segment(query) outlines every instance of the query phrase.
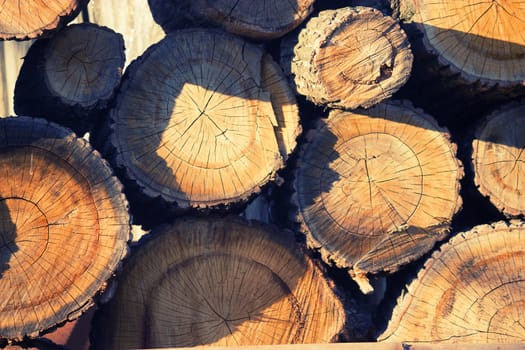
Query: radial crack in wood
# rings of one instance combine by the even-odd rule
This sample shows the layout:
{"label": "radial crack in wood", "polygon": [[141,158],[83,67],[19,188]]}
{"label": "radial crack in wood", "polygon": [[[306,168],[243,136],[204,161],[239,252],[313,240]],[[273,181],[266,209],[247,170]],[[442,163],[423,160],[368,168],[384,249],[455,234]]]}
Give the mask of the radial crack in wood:
{"label": "radial crack in wood", "polygon": [[22,40],[35,38],[40,36],[47,32],[58,29],[62,25],[64,25],[73,19],[88,2],[90,0],[56,0],[38,1],[4,0],[0,7],[0,40],[8,40],[13,39]]}
{"label": "radial crack in wood", "polygon": [[181,207],[203,207],[234,203],[246,199],[273,178],[295,145],[294,137],[299,133],[297,106],[277,67],[261,49],[227,33],[204,29],[188,29],[171,33],[159,43],[153,46],[137,61],[128,68],[111,116],[111,143],[114,147],[117,166],[124,168],[128,177],[138,185],[143,193],[151,198],[160,197]]}
{"label": "radial crack in wood", "polygon": [[96,347],[102,349],[121,349],[151,347],[176,347],[206,345],[222,346],[263,345],[295,343],[324,343],[333,341],[343,328],[345,315],[342,304],[321,272],[296,244],[292,233],[253,222],[246,222],[236,217],[222,218],[210,217],[198,219],[180,219],[173,224],[157,227],[130,257],[124,266],[114,298],[96,313],[93,337]]}
{"label": "radial crack in wood", "polygon": [[436,241],[444,238],[448,232],[450,220],[462,205],[459,190],[463,169],[456,157],[456,146],[450,141],[448,131],[438,125],[434,119],[404,102],[392,101],[380,104],[368,110],[348,111],[333,110],[327,120],[322,120],[316,131],[309,135],[309,141],[302,150],[296,171],[294,200],[298,208],[297,218],[306,234],[310,246],[320,250],[323,257],[327,262],[335,262],[338,266],[352,268],[351,274],[364,292],[371,291],[365,276],[368,272],[394,272],[402,265],[419,257],[431,249]]}
{"label": "radial crack in wood", "polygon": [[0,118],[0,236],[0,337],[19,339],[27,335],[34,335],[57,324],[76,317],[93,303],[92,298],[104,285],[126,253],[130,229],[130,219],[126,200],[122,192],[122,187],[106,162],[83,139],[79,139],[67,129],[40,119],[26,117]]}
{"label": "radial crack in wood", "polygon": [[523,166],[525,159],[523,152],[525,148],[525,142],[523,136],[525,132],[525,102],[508,104],[486,117],[478,126],[472,145],[473,149],[472,164],[475,176],[475,182],[482,194],[489,197],[490,201],[501,211],[507,215],[514,216],[525,214],[525,204],[523,200],[523,193],[525,189],[525,170]]}
{"label": "radial crack in wood", "polygon": [[382,341],[461,343],[523,343],[525,339],[525,323],[523,311],[525,304],[525,284],[523,276],[523,270],[525,266],[525,227],[523,222],[515,221],[509,224],[501,222],[490,225],[475,226],[472,230],[456,235],[427,261],[415,280],[409,285],[407,293],[399,300],[387,329],[378,337]]}
{"label": "radial crack in wood", "polygon": [[525,81],[525,38],[523,34],[525,30],[525,6],[522,1],[470,0],[461,2],[420,0],[401,0],[399,5],[402,10],[402,16],[406,19],[414,22],[423,34],[423,42],[427,51],[437,56],[441,64],[448,67],[469,83],[480,82],[485,85],[505,87],[523,85]]}
{"label": "radial crack in wood", "polygon": [[299,32],[298,37],[291,35],[281,42],[281,65],[289,72],[298,92],[314,103],[346,108],[369,107],[389,97],[406,83],[410,75],[413,57],[407,37],[394,19],[384,15],[379,10],[365,7],[347,7],[338,9],[321,11],[318,16],[310,19],[305,27]]}
{"label": "radial crack in wood", "polygon": [[16,83],[14,103],[15,111],[18,115],[28,115],[46,118],[68,126],[80,135],[95,122],[101,110],[106,108],[120,82],[125,59],[123,37],[109,28],[87,23],[69,25],[52,37],[37,40],[30,48],[25,58]]}

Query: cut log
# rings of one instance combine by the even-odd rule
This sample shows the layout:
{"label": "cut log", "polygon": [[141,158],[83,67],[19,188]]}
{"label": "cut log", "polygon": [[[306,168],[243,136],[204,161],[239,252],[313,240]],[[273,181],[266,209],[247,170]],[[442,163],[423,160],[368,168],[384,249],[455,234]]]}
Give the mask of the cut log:
{"label": "cut log", "polygon": [[505,87],[525,84],[525,35],[525,24],[523,20],[525,9],[520,1],[484,1],[470,0],[459,3],[448,1],[414,0],[399,0],[394,10],[400,13],[401,18],[407,21],[413,21],[423,34],[423,42],[426,50],[437,57],[442,66],[446,66],[454,73],[459,73],[463,80],[469,83],[479,82],[483,85]]}
{"label": "cut log", "polygon": [[48,32],[56,30],[71,21],[81,10],[86,5],[89,0],[51,0],[47,1],[3,1],[0,10],[0,40],[8,40],[13,39],[22,40],[36,38]]}
{"label": "cut log", "polygon": [[165,35],[161,27],[155,21],[152,16],[151,11],[147,11],[148,5],[148,0],[91,0],[87,7],[90,22],[95,23],[99,25],[108,27],[123,35],[126,48],[126,67],[133,60],[140,56],[148,47],[162,39]]}
{"label": "cut log", "polygon": [[123,37],[110,29],[87,23],[70,25],[52,37],[37,40],[28,51],[18,77],[15,88],[14,107],[17,114],[46,118],[69,127],[79,134],[83,134],[96,120],[101,110],[105,110],[109,101],[113,96],[120,82],[125,59]]}
{"label": "cut log", "polygon": [[180,207],[203,207],[234,203],[246,199],[275,177],[276,171],[283,166],[283,161],[295,146],[295,136],[299,133],[298,114],[294,98],[281,77],[277,67],[261,49],[225,32],[203,29],[188,29],[171,33],[163,40],[149,49],[141,58],[129,67],[118,95],[115,108],[111,111],[110,141],[115,151],[115,165],[124,169],[128,178],[137,184],[144,194],[152,198],[160,196],[169,203],[175,203]]}
{"label": "cut log", "polygon": [[293,233],[253,222],[249,223],[234,217],[221,219],[212,216],[201,219],[180,219],[174,224],[157,227],[130,257],[123,268],[114,297],[96,312],[92,337],[97,349],[117,349],[211,345],[217,346],[304,343],[323,343],[334,341],[343,328],[345,315],[341,302],[320,270],[296,245]]}
{"label": "cut log", "polygon": [[381,341],[471,343],[523,343],[525,339],[525,318],[523,312],[525,305],[525,284],[522,271],[525,267],[525,223],[516,221],[510,224],[499,222],[492,225],[477,226],[468,232],[461,233],[454,237],[428,260],[416,279],[408,287],[408,292],[400,298],[388,327],[379,338]]}
{"label": "cut log", "polygon": [[262,1],[242,0],[169,0],[165,1],[155,0],[148,0],[155,18],[168,32],[186,26],[190,23],[209,24],[220,27],[235,34],[259,40],[269,40],[279,38],[294,29],[308,17],[313,10],[314,0],[302,0],[284,1],[278,0]]}
{"label": "cut log", "polygon": [[393,18],[384,15],[376,9],[364,7],[347,7],[334,10],[321,11],[318,16],[311,19],[298,35],[289,35],[281,44],[281,64],[285,71],[289,72],[298,92],[316,104],[325,104],[332,107],[356,108],[360,106],[366,108],[392,96],[409,79],[413,58],[409,42],[404,32]]}
{"label": "cut log", "polygon": [[79,139],[67,129],[40,119],[25,117],[0,119],[0,184],[0,272],[1,278],[0,295],[0,338],[20,339],[26,335],[34,335],[57,324],[77,317],[93,303],[92,298],[110,277],[125,254],[130,230],[130,218],[120,182],[114,177],[108,165],[83,139]]}
{"label": "cut log", "polygon": [[460,187],[459,181],[463,174],[463,169],[455,156],[457,147],[450,141],[448,131],[438,125],[434,119],[408,104],[391,101],[380,104],[368,110],[348,111],[333,110],[326,121],[322,120],[317,130],[309,135],[309,141],[302,150],[296,171],[294,200],[298,208],[298,220],[307,236],[309,246],[320,250],[324,259],[342,267],[353,268],[350,273],[364,292],[372,291],[365,274],[383,271],[394,272],[401,265],[420,257],[431,249],[436,241],[444,238],[448,232],[450,220],[461,206]]}
{"label": "cut log", "polygon": [[480,192],[489,198],[492,203],[501,211],[509,216],[525,215],[525,204],[523,200],[523,191],[525,191],[525,169],[523,165],[525,158],[523,151],[525,147],[525,141],[523,137],[525,130],[525,102],[508,104],[486,117],[478,126],[472,145],[473,149],[472,164],[475,176],[475,182]]}

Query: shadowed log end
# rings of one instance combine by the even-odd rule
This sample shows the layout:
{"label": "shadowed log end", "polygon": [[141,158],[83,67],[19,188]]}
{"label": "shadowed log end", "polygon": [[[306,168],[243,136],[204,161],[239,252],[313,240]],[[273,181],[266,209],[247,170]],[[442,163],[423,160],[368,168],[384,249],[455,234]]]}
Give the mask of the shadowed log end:
{"label": "shadowed log end", "polygon": [[[450,140],[447,129],[438,126],[433,118],[414,108],[410,104],[391,101],[366,110],[348,111],[333,110],[326,121],[322,121],[316,131],[312,133],[299,158],[294,185],[296,191],[294,199],[298,208],[297,218],[306,234],[310,246],[320,250],[324,259],[342,267],[355,268],[352,274],[363,282],[366,273],[385,272],[394,272],[402,265],[419,257],[431,249],[436,241],[444,238],[451,219],[461,206],[460,187],[459,181],[463,174],[463,169],[456,156],[456,147]],[[368,289],[365,282],[361,284]]]}
{"label": "shadowed log end", "polygon": [[501,211],[508,216],[516,216],[525,214],[525,203],[523,203],[523,194],[525,190],[523,161],[525,144],[522,136],[525,131],[525,102],[513,102],[502,107],[489,115],[482,121],[478,125],[472,145],[473,150],[472,157],[472,164],[475,176],[475,182],[480,192],[489,198],[492,203]]}
{"label": "shadowed log end", "polygon": [[510,223],[498,222],[491,225],[480,225],[467,232],[456,235],[427,261],[415,280],[409,285],[407,293],[400,298],[387,328],[379,337],[380,341],[403,342],[478,343],[522,343],[525,339],[525,333],[523,309],[525,305],[525,283],[523,277],[525,242],[524,226],[523,222],[515,221]]}
{"label": "shadowed log end", "polygon": [[129,68],[118,95],[116,105],[111,114],[111,144],[115,150],[115,164],[124,168],[129,179],[136,182],[144,194],[152,198],[159,197],[182,208],[226,205],[245,200],[274,178],[295,145],[295,138],[300,131],[298,111],[295,100],[279,69],[261,49],[225,32],[203,29],[189,29],[170,33],[164,40],[153,46]]}

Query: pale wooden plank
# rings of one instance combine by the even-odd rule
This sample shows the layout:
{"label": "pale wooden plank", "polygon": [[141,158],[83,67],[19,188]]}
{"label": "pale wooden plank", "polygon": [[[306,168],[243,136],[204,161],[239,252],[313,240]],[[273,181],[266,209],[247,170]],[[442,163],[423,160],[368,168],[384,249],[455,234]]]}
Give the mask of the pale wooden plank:
{"label": "pale wooden plank", "polygon": [[14,89],[20,68],[23,62],[23,58],[33,42],[32,40],[28,41],[0,41],[0,116],[14,115],[14,108],[13,103]]}
{"label": "pale wooden plank", "polygon": [[161,27],[154,21],[147,0],[91,0],[88,5],[88,9],[89,21],[104,26],[106,26],[123,35],[125,41],[126,51],[126,66],[134,59],[141,55],[147,47],[157,42],[165,36],[165,34]]}

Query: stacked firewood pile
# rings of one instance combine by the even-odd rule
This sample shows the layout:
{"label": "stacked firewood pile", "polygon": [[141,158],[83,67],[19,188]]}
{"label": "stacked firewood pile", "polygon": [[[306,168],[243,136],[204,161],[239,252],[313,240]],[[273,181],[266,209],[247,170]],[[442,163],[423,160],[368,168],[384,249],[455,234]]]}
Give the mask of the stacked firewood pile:
{"label": "stacked firewood pile", "polygon": [[3,104],[12,95],[13,115],[0,119],[0,340],[11,346],[57,347],[41,340],[43,336],[95,306],[90,335],[92,349],[116,349],[210,345],[232,346],[370,341],[409,342],[519,343],[525,340],[524,226],[525,150],[525,8],[519,3],[505,2],[401,0],[387,1],[118,0],[56,0],[44,2],[6,2],[0,5],[0,40],[33,40],[18,71],[13,89],[7,92],[7,59],[0,70]]}

